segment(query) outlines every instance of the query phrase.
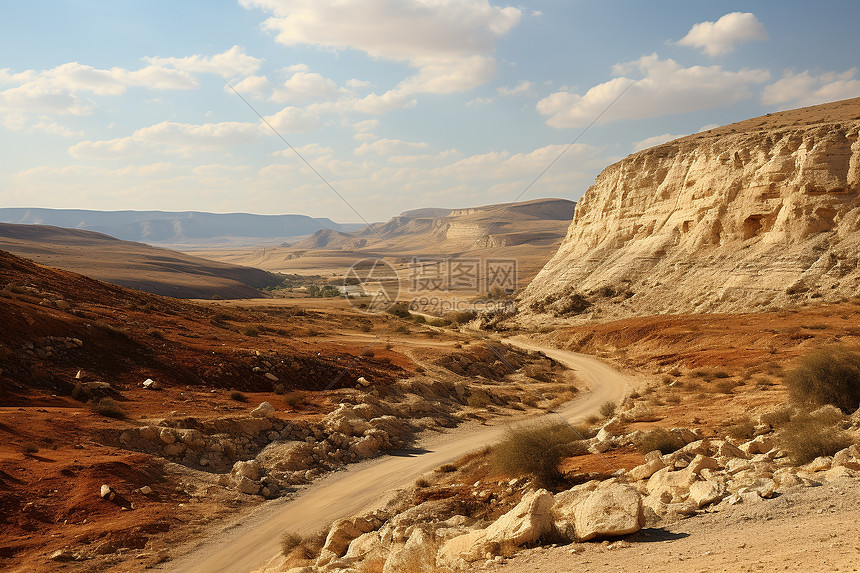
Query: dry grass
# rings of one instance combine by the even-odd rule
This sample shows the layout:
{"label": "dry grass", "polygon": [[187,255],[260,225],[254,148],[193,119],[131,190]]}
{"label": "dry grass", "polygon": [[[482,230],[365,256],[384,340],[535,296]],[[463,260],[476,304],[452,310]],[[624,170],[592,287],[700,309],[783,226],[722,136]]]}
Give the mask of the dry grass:
{"label": "dry grass", "polygon": [[663,428],[657,428],[643,432],[636,445],[638,450],[643,454],[653,451],[658,450],[665,455],[673,452],[679,449],[685,445],[682,439]]}
{"label": "dry grass", "polygon": [[813,350],[803,357],[799,366],[788,373],[785,380],[791,399],[798,404],[833,405],[847,414],[856,411],[860,405],[860,354],[840,345],[834,345]]}
{"label": "dry grass", "polygon": [[559,482],[562,478],[558,465],[563,458],[578,453],[584,453],[586,448],[581,440],[585,437],[581,430],[563,423],[538,423],[510,428],[504,439],[492,448],[492,459],[497,468],[505,474],[513,476],[531,476],[540,486],[550,486]]}

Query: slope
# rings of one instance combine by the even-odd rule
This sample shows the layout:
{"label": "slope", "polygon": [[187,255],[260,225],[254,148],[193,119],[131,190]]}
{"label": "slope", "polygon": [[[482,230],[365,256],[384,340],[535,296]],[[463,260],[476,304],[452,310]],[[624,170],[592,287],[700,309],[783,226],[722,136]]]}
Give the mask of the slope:
{"label": "slope", "polygon": [[252,298],[261,296],[259,289],[281,282],[276,276],[262,270],[212,261],[161,248],[117,239],[100,233],[40,225],[17,225],[0,223],[0,248],[47,265],[66,269],[108,282],[157,294],[182,298],[211,298],[216,295],[225,298]]}

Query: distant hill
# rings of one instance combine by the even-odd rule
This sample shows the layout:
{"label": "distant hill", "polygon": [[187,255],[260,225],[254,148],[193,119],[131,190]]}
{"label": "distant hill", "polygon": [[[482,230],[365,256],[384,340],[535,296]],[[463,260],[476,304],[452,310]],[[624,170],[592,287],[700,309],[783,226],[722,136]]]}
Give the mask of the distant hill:
{"label": "distant hill", "polygon": [[75,272],[103,281],[152,293],[180,298],[211,298],[216,295],[225,298],[250,298],[263,296],[258,289],[280,282],[277,276],[263,270],[208,260],[166,249],[118,239],[101,233],[43,225],[21,225],[0,223],[0,248],[19,256],[31,259],[41,264]]}
{"label": "distant hill", "polygon": [[526,201],[512,204],[499,204],[460,209],[422,208],[404,212],[386,222],[374,223],[352,233],[335,230],[321,230],[297,243],[258,250],[209,251],[205,256],[230,262],[251,265],[273,271],[329,274],[333,272],[345,272],[357,259],[383,257],[399,265],[407,264],[412,258],[441,259],[454,256],[517,259],[521,284],[530,280],[553,254],[563,239],[574,213],[575,202],[553,198]]}
{"label": "distant hill", "polygon": [[309,235],[321,229],[332,229],[342,231],[352,231],[360,229],[363,225],[351,224],[338,224],[327,218],[313,218],[303,215],[260,215],[241,213],[220,214],[203,212],[127,211],[107,211],[28,208],[0,208],[0,222],[7,223],[49,225],[95,231],[125,240],[158,244],[162,246],[234,242],[251,239],[282,239]]}

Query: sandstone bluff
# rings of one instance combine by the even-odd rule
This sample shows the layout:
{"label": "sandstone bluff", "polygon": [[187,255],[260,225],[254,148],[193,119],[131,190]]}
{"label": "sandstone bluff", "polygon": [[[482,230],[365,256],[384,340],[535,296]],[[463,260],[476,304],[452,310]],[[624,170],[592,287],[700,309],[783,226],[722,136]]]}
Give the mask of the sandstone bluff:
{"label": "sandstone bluff", "polygon": [[772,114],[669,142],[634,154],[606,168],[577,204],[574,218],[562,246],[523,293],[523,307],[527,312],[565,317],[610,318],[640,314],[695,312],[731,312],[772,309],[810,299],[828,302],[855,295],[860,284],[857,255],[860,244],[860,142],[860,97],[835,103]]}

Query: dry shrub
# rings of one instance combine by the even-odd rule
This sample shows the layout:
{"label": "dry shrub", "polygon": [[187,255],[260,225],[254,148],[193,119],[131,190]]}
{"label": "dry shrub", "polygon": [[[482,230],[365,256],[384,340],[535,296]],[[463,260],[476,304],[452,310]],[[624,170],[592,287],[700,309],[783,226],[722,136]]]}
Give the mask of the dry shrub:
{"label": "dry shrub", "polygon": [[737,383],[733,381],[727,380],[721,380],[715,384],[715,387],[718,392],[724,394],[732,394],[733,390],[737,385]]}
{"label": "dry shrub", "polygon": [[855,412],[860,404],[860,354],[840,345],[834,345],[813,350],[804,356],[799,366],[787,373],[785,382],[792,400],[799,404],[832,405],[847,413]]}
{"label": "dry shrub", "polygon": [[614,415],[617,409],[617,404],[612,401],[607,401],[600,405],[599,414],[605,418],[609,418]]}
{"label": "dry shrub", "polygon": [[120,419],[125,417],[127,415],[116,401],[109,397],[105,397],[95,401],[95,400],[90,404],[92,411],[100,415]]}
{"label": "dry shrub", "polygon": [[735,439],[742,440],[749,440],[754,437],[755,429],[755,425],[751,419],[744,417],[729,425],[726,429],[726,435]]}
{"label": "dry shrub", "polygon": [[800,464],[805,464],[821,456],[830,456],[852,444],[852,438],[835,425],[842,419],[833,416],[827,412],[817,414],[802,413],[793,416],[791,420],[784,425],[779,435],[782,446],[788,453],[793,462]]}
{"label": "dry shrub", "polygon": [[530,476],[541,486],[550,486],[559,482],[562,476],[558,468],[559,464],[564,457],[586,452],[586,448],[582,440],[584,434],[576,428],[562,422],[543,422],[510,428],[503,439],[492,448],[492,460],[499,470],[510,476]]}
{"label": "dry shrub", "polygon": [[685,445],[684,441],[678,436],[663,428],[657,428],[643,432],[636,442],[637,449],[643,454],[653,451],[658,450],[663,454],[669,454],[679,449]]}
{"label": "dry shrub", "polygon": [[236,401],[241,402],[248,402],[248,397],[241,392],[235,390],[230,392],[230,398]]}

